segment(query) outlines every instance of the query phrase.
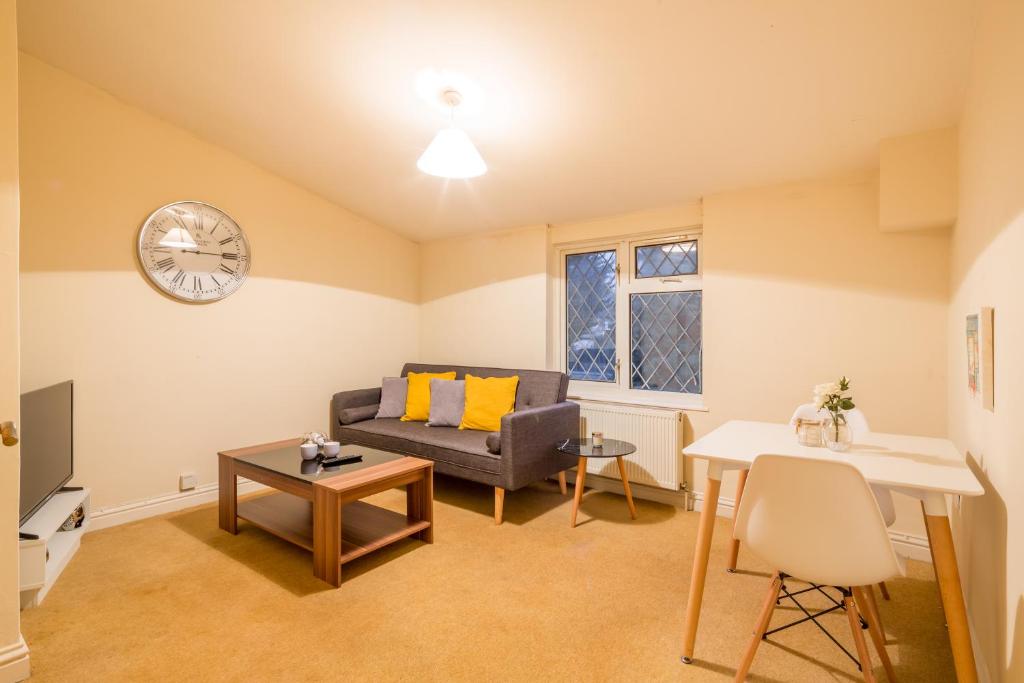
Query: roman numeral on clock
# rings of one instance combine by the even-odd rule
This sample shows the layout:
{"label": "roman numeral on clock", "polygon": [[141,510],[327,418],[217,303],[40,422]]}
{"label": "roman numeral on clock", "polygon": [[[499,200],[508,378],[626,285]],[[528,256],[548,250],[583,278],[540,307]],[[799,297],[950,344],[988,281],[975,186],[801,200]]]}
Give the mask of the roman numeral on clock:
{"label": "roman numeral on clock", "polygon": [[239,257],[237,253],[222,253],[221,255],[222,259],[233,260],[237,261]]}
{"label": "roman numeral on clock", "polygon": [[220,240],[219,243],[220,245],[224,245],[233,241],[235,237],[227,237],[227,238]]}
{"label": "roman numeral on clock", "polygon": [[171,285],[172,287],[176,287],[181,285],[184,281],[185,277],[185,272],[180,269],[173,279]]}
{"label": "roman numeral on clock", "polygon": [[197,291],[200,289],[201,277],[202,276],[198,276],[194,275],[193,278],[193,290]]}
{"label": "roman numeral on clock", "polygon": [[219,264],[219,270],[220,270],[231,275],[234,275],[236,271],[233,270],[228,268],[223,264]]}
{"label": "roman numeral on clock", "polygon": [[175,262],[173,258],[168,257],[156,262],[156,267],[164,271],[168,270],[174,266]]}

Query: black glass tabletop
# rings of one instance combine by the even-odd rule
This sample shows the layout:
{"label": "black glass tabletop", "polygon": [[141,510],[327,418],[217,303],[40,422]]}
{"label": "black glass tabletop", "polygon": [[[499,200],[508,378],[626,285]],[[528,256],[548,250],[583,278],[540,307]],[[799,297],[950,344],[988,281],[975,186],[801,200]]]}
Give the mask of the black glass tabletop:
{"label": "black glass tabletop", "polygon": [[625,441],[604,438],[602,446],[594,445],[593,440],[589,438],[583,439],[578,438],[565,440],[556,447],[561,452],[580,457],[619,457],[629,455],[636,451],[635,445]]}
{"label": "black glass tabletop", "polygon": [[304,460],[301,455],[297,445],[282,448],[262,451],[235,457],[240,461],[287,476],[311,482],[321,480],[399,459],[405,456],[350,445],[342,446],[340,456],[344,459],[359,455],[359,460],[354,460],[332,467],[323,467],[321,456],[313,460]]}

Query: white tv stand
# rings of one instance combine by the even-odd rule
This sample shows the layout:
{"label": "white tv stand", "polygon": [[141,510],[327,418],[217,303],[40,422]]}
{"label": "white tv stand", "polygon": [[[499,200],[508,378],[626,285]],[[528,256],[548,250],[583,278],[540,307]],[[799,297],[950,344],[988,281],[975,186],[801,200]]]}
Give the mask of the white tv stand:
{"label": "white tv stand", "polygon": [[[19,532],[37,535],[39,539],[19,540],[20,572],[20,592],[22,609],[40,604],[80,545],[81,538],[91,520],[89,505],[90,490],[86,488],[79,491],[58,492],[28,519],[20,528]],[[85,515],[81,526],[70,531],[60,531],[60,527],[79,505],[83,506]]]}

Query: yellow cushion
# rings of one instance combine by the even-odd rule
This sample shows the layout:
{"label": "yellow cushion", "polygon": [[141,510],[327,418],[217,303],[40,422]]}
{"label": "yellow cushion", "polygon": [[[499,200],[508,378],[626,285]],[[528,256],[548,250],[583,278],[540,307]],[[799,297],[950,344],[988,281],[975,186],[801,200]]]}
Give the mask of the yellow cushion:
{"label": "yellow cushion", "polygon": [[454,380],[456,375],[454,371],[439,373],[417,373],[411,372],[407,373],[408,384],[407,401],[405,415],[401,417],[401,421],[425,421],[429,419],[430,399],[430,379]]}
{"label": "yellow cushion", "polygon": [[516,392],[519,376],[482,378],[467,374],[465,378],[466,400],[465,409],[459,429],[467,429],[489,431],[500,431],[502,416],[514,410]]}

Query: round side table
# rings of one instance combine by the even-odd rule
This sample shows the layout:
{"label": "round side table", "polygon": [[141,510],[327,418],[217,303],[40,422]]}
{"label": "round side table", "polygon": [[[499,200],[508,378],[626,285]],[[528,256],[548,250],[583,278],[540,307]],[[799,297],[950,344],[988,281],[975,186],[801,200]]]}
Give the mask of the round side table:
{"label": "round side table", "polygon": [[636,448],[634,444],[624,441],[612,439],[604,439],[602,446],[595,446],[590,438],[567,439],[556,448],[561,452],[578,457],[578,464],[570,526],[575,528],[577,515],[583,493],[588,458],[616,458],[631,518],[636,520],[636,509],[633,501],[623,458],[635,452]]}

